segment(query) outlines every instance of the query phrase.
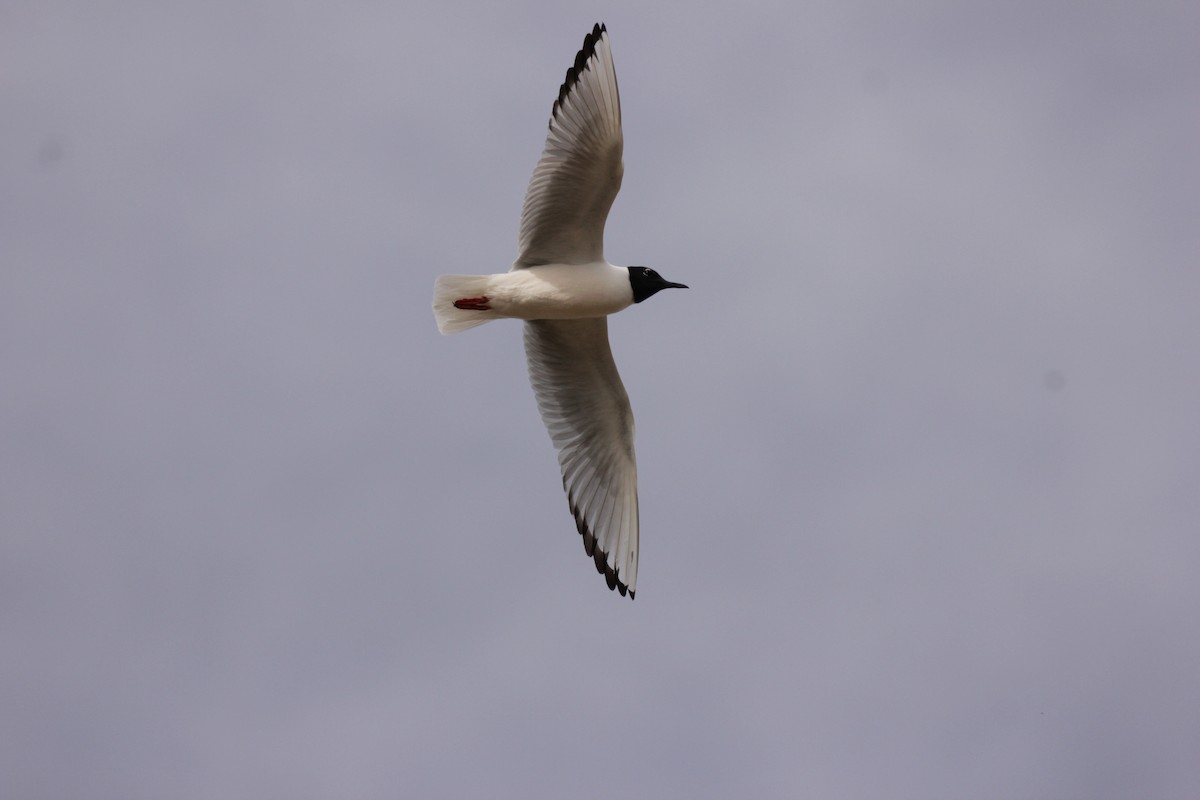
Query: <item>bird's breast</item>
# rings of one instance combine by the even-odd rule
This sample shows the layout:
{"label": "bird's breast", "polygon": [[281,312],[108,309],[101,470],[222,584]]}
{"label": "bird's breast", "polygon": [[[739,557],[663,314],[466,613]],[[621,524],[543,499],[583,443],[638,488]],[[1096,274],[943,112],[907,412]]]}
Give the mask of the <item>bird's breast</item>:
{"label": "bird's breast", "polygon": [[506,316],[524,319],[566,319],[605,316],[621,310],[632,304],[633,296],[627,268],[613,266],[604,261],[589,264],[575,265],[552,264],[520,269],[494,276],[490,294],[492,309]]}

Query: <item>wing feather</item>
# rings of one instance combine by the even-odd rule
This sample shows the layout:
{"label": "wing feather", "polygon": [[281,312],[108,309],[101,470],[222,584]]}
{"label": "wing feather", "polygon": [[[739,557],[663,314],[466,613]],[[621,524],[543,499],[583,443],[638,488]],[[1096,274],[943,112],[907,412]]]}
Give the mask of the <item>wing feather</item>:
{"label": "wing feather", "polygon": [[598,23],[585,38],[573,66],[569,68],[552,110],[547,140],[526,192],[521,215],[518,257],[512,268],[516,269],[551,263],[577,264],[603,260],[603,233],[607,215],[618,192],[623,175],[621,114],[616,76],[606,28]]}
{"label": "wing feather", "polygon": [[607,336],[607,317],[564,320],[538,320],[525,322],[525,345],[531,381],[542,417],[557,452],[570,507],[586,550],[610,587],[634,597],[636,587],[639,526],[633,416],[629,401],[613,359]]}

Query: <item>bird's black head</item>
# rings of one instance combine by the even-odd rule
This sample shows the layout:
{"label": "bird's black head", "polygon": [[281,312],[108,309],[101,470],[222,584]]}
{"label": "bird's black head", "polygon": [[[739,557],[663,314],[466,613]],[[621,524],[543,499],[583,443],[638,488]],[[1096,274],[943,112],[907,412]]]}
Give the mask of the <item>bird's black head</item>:
{"label": "bird's black head", "polygon": [[690,288],[683,284],[666,281],[654,270],[646,267],[638,266],[627,267],[635,304],[639,303],[665,288]]}

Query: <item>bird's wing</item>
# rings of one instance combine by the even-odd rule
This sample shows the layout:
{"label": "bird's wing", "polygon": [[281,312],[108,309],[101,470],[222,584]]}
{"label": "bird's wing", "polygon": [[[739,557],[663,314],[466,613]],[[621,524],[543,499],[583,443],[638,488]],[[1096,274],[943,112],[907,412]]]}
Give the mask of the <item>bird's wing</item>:
{"label": "bird's wing", "polygon": [[603,260],[603,232],[606,219],[623,177],[621,114],[616,76],[606,28],[598,23],[587,37],[566,76],[552,111],[546,143],[525,195],[520,222],[519,254],[513,269],[552,263],[586,263]]}
{"label": "bird's wing", "polygon": [[610,586],[633,598],[636,587],[639,528],[633,417],[629,401],[613,359],[607,335],[607,317],[563,320],[538,320],[526,322],[524,339],[530,377],[540,412],[557,452],[565,490],[586,550]]}

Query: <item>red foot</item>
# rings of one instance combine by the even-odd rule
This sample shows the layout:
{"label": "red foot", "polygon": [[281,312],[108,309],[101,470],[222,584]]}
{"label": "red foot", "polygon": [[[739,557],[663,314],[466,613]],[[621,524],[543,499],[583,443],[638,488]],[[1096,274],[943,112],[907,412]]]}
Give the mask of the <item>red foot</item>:
{"label": "red foot", "polygon": [[486,296],[471,298],[465,298],[454,301],[453,305],[458,309],[469,310],[490,310],[490,306],[487,304],[490,299]]}

